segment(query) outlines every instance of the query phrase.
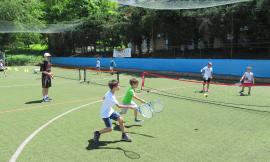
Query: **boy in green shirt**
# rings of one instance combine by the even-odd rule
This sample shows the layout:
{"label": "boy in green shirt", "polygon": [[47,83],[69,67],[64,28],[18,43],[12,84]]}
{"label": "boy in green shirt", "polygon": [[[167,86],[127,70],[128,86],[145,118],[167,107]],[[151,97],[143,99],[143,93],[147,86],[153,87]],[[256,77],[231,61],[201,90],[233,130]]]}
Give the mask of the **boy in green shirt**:
{"label": "boy in green shirt", "polygon": [[[132,100],[134,98],[142,103],[145,103],[145,101],[137,96],[136,95],[135,90],[138,86],[138,82],[139,83],[137,79],[133,78],[129,80],[129,82],[131,86],[127,91],[122,101],[123,104],[126,105],[131,105],[137,107],[138,107],[136,103]],[[136,109],[134,109],[134,112],[135,122],[141,122],[143,121],[137,118],[138,113]],[[122,109],[120,113],[121,114],[126,114],[128,109]]]}

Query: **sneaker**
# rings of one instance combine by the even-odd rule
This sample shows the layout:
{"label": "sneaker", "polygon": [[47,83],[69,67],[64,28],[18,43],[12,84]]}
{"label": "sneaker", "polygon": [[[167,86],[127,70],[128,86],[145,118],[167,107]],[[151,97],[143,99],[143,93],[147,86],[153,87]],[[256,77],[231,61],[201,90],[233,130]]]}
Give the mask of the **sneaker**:
{"label": "sneaker", "polygon": [[48,97],[45,98],[48,100],[54,100],[48,96]]}
{"label": "sneaker", "polygon": [[135,119],[134,122],[137,123],[141,123],[145,121],[140,119],[139,119]]}
{"label": "sneaker", "polygon": [[128,137],[127,133],[123,133],[122,135],[122,139],[120,140],[128,142],[132,142],[132,140]]}
{"label": "sneaker", "polygon": [[94,136],[93,140],[94,142],[98,142],[100,137],[100,133],[97,131],[94,132]]}
{"label": "sneaker", "polygon": [[49,102],[51,101],[45,98],[44,99],[43,97],[42,102]]}
{"label": "sneaker", "polygon": [[239,92],[239,93],[243,93],[245,91],[242,90],[240,91]]}

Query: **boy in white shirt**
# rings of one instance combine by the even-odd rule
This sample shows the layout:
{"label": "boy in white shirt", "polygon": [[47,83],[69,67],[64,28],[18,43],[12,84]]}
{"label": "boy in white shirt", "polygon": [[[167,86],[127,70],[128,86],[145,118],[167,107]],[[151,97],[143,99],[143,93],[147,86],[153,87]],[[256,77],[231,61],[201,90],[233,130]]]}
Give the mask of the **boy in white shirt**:
{"label": "boy in white shirt", "polygon": [[[203,88],[202,92],[208,92],[210,83],[213,77],[213,72],[212,63],[210,62],[209,61],[207,66],[205,66],[202,70],[201,68],[201,72],[203,75]],[[207,83],[207,87],[205,90],[205,86]]]}
{"label": "boy in white shirt", "polygon": [[110,69],[112,76],[114,73],[114,69],[116,66],[116,64],[113,58],[112,58],[110,62]]}
{"label": "boy in white shirt", "polygon": [[4,74],[5,77],[6,75],[5,71],[6,69],[4,65],[4,63],[2,59],[0,59],[0,72],[1,70]]}
{"label": "boy in white shirt", "polygon": [[241,94],[239,95],[245,95],[243,94],[245,87],[248,87],[248,95],[251,95],[251,88],[255,82],[254,77],[254,75],[252,71],[251,73],[252,68],[251,67],[247,67],[246,70],[246,72],[245,72],[240,80],[240,81],[242,84],[242,89],[239,93]]}
{"label": "boy in white shirt", "polygon": [[101,63],[99,58],[97,58],[96,65],[97,74],[99,74],[100,73]]}
{"label": "boy in white shirt", "polygon": [[108,85],[110,89],[104,96],[103,99],[104,101],[100,111],[101,117],[103,120],[105,124],[106,128],[103,129],[99,131],[95,131],[94,134],[94,142],[98,142],[99,140],[100,135],[104,133],[110,132],[113,130],[112,125],[111,119],[112,119],[119,122],[119,125],[121,129],[122,133],[122,140],[125,141],[131,142],[132,140],[130,139],[125,131],[124,122],[122,117],[115,111],[114,112],[113,106],[115,106],[115,105],[119,108],[123,108],[127,109],[127,108],[131,109],[135,109],[137,108],[132,105],[123,105],[119,104],[117,100],[115,95],[116,91],[118,91],[120,87],[118,81],[114,80],[111,80]]}

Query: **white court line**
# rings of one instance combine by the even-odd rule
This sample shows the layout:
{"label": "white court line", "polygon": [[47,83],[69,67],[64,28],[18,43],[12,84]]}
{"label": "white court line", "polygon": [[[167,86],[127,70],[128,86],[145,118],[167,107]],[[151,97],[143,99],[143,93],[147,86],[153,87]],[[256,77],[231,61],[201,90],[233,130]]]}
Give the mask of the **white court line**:
{"label": "white court line", "polygon": [[[15,85],[17,84],[11,85],[4,85],[0,86],[0,88],[8,88],[17,87],[21,87],[36,86],[41,86],[41,82],[40,84],[38,83],[36,84],[19,84]],[[54,84],[64,84],[72,82],[73,81],[68,81],[64,82],[57,82]]]}
{"label": "white court line", "polygon": [[[103,101],[101,100],[96,100],[98,101],[91,102],[77,107],[73,108],[72,109],[57,116],[50,120],[46,123],[44,124],[36,130],[22,142],[16,150],[15,152],[10,159],[9,162],[16,162],[18,158],[27,144],[40,132],[44,129],[49,125],[58,119],[72,112],[80,109],[87,106],[92,105]],[[163,89],[161,90],[166,90],[173,89],[182,88],[180,87],[177,87],[173,88],[169,88]]]}
{"label": "white court line", "polygon": [[[16,84],[12,85],[1,85],[0,88],[5,88],[20,87],[35,86],[41,86],[41,84]],[[74,82],[72,81],[68,81],[64,82],[55,82],[55,84],[60,84]],[[110,77],[106,78],[94,79],[92,79],[92,81],[105,80],[106,80]],[[123,78],[126,76],[121,77]]]}
{"label": "white court line", "polygon": [[16,160],[17,160],[19,156],[22,152],[25,147],[38,133],[44,129],[49,125],[58,119],[72,112],[80,109],[87,106],[95,104],[99,102],[102,102],[102,100],[96,100],[98,101],[91,102],[74,108],[70,110],[55,117],[46,123],[44,124],[36,130],[22,142],[10,159],[9,162],[16,162]]}
{"label": "white court line", "polygon": [[[10,88],[11,87],[35,86],[39,84],[13,84],[13,85],[2,85],[2,86],[0,86],[0,88]],[[40,84],[39,85],[40,85]]]}

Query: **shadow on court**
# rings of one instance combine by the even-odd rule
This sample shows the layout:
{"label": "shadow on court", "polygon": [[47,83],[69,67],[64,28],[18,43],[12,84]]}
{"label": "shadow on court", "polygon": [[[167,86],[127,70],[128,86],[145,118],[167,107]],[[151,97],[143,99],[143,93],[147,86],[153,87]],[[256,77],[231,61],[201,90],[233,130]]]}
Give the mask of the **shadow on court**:
{"label": "shadow on court", "polygon": [[[132,134],[138,135],[150,138],[155,138],[155,137],[150,135],[144,134],[133,132],[128,131],[127,133]],[[121,131],[120,126],[115,123],[113,123],[114,125],[113,130],[117,131]],[[143,125],[126,125],[125,128],[140,127]]]}
{"label": "shadow on court", "polygon": [[26,104],[35,104],[42,103],[42,100],[33,100],[35,101],[30,101],[24,103]]}
{"label": "shadow on court", "polygon": [[104,141],[94,142],[93,139],[90,140],[87,141],[89,142],[87,147],[85,148],[88,150],[106,149],[111,150],[117,150],[122,151],[127,158],[132,159],[140,159],[140,154],[137,153],[133,151],[129,151],[124,149],[120,147],[103,147],[108,145],[111,144],[117,143],[120,142],[124,142],[119,140],[113,141]]}
{"label": "shadow on court", "polygon": [[[117,131],[121,131],[121,130],[120,126],[115,123],[113,123],[114,127],[113,126],[113,130]],[[140,125],[125,125],[125,128],[140,127],[142,126]]]}

